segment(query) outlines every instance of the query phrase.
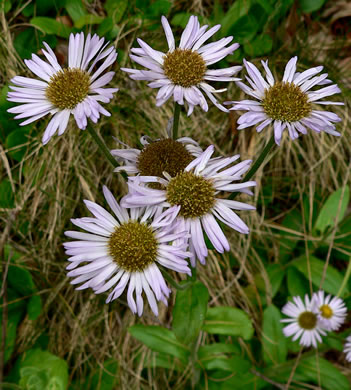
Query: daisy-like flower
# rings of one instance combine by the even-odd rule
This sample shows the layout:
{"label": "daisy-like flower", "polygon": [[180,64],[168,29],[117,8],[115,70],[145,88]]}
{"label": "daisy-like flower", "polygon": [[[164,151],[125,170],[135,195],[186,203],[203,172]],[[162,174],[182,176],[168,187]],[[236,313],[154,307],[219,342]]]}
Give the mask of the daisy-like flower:
{"label": "daisy-like flower", "polygon": [[234,81],[239,79],[232,77],[243,67],[237,66],[220,69],[207,69],[211,65],[216,63],[232,53],[240,46],[237,42],[227,47],[234,37],[225,37],[214,43],[203,44],[222,27],[217,25],[207,31],[207,25],[201,27],[197,17],[191,16],[182,34],[179,46],[176,48],[174,36],[166,17],[162,16],[161,20],[168,44],[169,50],[165,53],[155,50],[139,38],[138,41],[140,48],[133,48],[130,57],[134,61],[148,69],[140,70],[125,68],[120,68],[129,73],[131,78],[135,80],[145,80],[150,82],[148,86],[159,89],[156,99],[157,106],[163,105],[172,95],[175,102],[181,105],[186,101],[188,105],[188,116],[193,112],[194,106],[199,105],[205,111],[209,110],[204,94],[208,97],[213,104],[223,111],[228,111],[225,107],[218,103],[213,93],[226,91],[226,89],[215,90],[207,81]]}
{"label": "daisy-like flower", "polygon": [[[243,192],[251,195],[250,187],[255,186],[257,182],[251,181],[240,183],[232,183],[241,179],[243,173],[249,169],[252,160],[244,161],[236,165],[231,165],[241,156],[237,155],[229,158],[219,158],[209,163],[210,158],[214,151],[212,144],[202,154],[187,165],[183,172],[179,173],[173,178],[164,172],[165,179],[153,176],[137,176],[128,178],[129,194],[124,197],[121,202],[124,206],[132,208],[142,206],[179,207],[178,221],[180,222],[179,228],[190,233],[189,244],[189,249],[195,256],[191,258],[191,264],[195,266],[196,256],[203,265],[208,252],[204,238],[203,229],[216,250],[221,253],[230,249],[229,244],[217,221],[218,220],[241,233],[248,234],[250,229],[237,215],[233,210],[254,210],[253,206],[240,202],[216,197],[221,192]],[[156,183],[162,184],[162,189],[147,188],[144,183]]]}
{"label": "daisy-like flower", "polygon": [[305,302],[298,296],[292,298],[294,302],[289,302],[282,308],[282,313],[291,318],[287,319],[282,319],[281,322],[286,323],[290,323],[283,330],[284,335],[287,337],[293,336],[292,340],[295,341],[300,338],[299,344],[308,347],[312,346],[316,348],[317,346],[317,341],[322,343],[321,335],[323,336],[327,334],[323,329],[318,319],[318,308],[315,301],[315,298],[310,299],[306,293]]}
{"label": "daisy-like flower", "polygon": [[334,331],[338,330],[345,320],[347,313],[347,309],[343,300],[337,297],[333,297],[330,295],[325,296],[323,291],[319,291],[318,293],[314,293],[314,298],[319,311],[318,316],[320,322],[324,329],[330,331]]}
{"label": "daisy-like flower", "polygon": [[273,122],[275,142],[279,145],[282,137],[283,130],[287,128],[292,141],[301,133],[306,135],[308,127],[318,133],[323,131],[339,137],[340,133],[336,131],[333,122],[342,121],[335,113],[316,109],[316,104],[329,105],[343,105],[343,102],[321,101],[324,97],[333,95],[342,92],[336,84],[311,91],[312,87],[332,83],[327,78],[327,72],[317,76],[322,70],[323,66],[312,68],[300,73],[296,71],[297,57],[292,57],[286,65],[282,81],[275,80],[268,66],[268,61],[261,61],[266,73],[266,80],[261,74],[254,64],[244,60],[244,64],[248,74],[246,78],[250,86],[238,81],[237,84],[244,92],[258,100],[248,100],[227,102],[235,105],[229,110],[247,110],[238,120],[239,130],[258,124],[257,133]]}
{"label": "daisy-like flower", "polygon": [[351,362],[351,335],[346,338],[346,343],[345,343],[343,352],[346,354],[346,360],[349,362]]}
{"label": "daisy-like flower", "polygon": [[[60,66],[52,49],[44,42],[45,49],[41,49],[48,62],[44,61],[34,53],[31,60],[24,60],[27,67],[42,80],[19,76],[15,76],[11,81],[15,86],[9,86],[12,91],[7,94],[10,102],[25,103],[9,109],[10,113],[16,114],[15,119],[29,118],[20,124],[26,125],[48,114],[53,115],[43,135],[42,141],[45,145],[58,129],[58,135],[62,135],[65,131],[71,114],[73,114],[79,129],[86,129],[88,117],[96,124],[101,114],[110,116],[109,112],[101,106],[99,102],[108,103],[113,97],[113,93],[119,90],[115,88],[102,88],[111,81],[115,72],[110,71],[102,75],[105,70],[116,61],[117,55],[114,47],[107,48],[108,42],[104,44],[104,38],[100,38],[95,34],[92,38],[89,33],[85,40],[84,33],[70,34],[68,50],[68,67],[64,69]],[[98,67],[97,62],[104,60]]]}
{"label": "daisy-like flower", "polygon": [[85,204],[94,216],[77,219],[72,219],[72,223],[88,232],[66,231],[64,235],[79,240],[63,243],[69,257],[68,276],[74,278],[70,283],[75,284],[84,283],[76,289],[92,288],[95,294],[103,293],[112,288],[105,303],[115,300],[122,294],[128,284],[127,298],[128,304],[133,313],[143,314],[143,302],[142,293],[144,292],[154,314],[158,315],[157,300],[161,300],[166,304],[170,291],[157,265],[159,264],[174,271],[191,274],[186,259],[191,254],[187,251],[186,232],[178,230],[178,234],[173,232],[175,226],[174,221],[180,207],[174,207],[162,213],[154,213],[154,208],[138,208],[128,211],[119,205],[109,190],[104,186],[103,190],[105,198],[115,216],[112,215],[96,203],[86,200]]}
{"label": "daisy-like flower", "polygon": [[138,174],[145,176],[156,176],[163,177],[163,172],[167,172],[172,177],[184,170],[187,165],[195,158],[201,154],[202,150],[197,142],[188,137],[184,137],[174,140],[169,138],[156,140],[151,142],[148,137],[142,136],[140,141],[143,146],[142,150],[130,148],[126,149],[117,149],[111,150],[111,154],[116,157],[117,161],[125,165],[116,168],[115,172],[125,171],[129,174]]}

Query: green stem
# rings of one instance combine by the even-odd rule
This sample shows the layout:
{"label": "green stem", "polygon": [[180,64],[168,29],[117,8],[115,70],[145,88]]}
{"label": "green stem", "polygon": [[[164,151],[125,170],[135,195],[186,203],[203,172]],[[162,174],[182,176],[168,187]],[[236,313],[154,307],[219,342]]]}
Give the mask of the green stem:
{"label": "green stem", "polygon": [[115,168],[119,166],[118,162],[116,160],[112,155],[102,139],[97,133],[90,123],[88,123],[87,128],[88,131],[100,149],[108,160]]}
{"label": "green stem", "polygon": [[343,290],[348,282],[349,279],[351,274],[351,259],[350,257],[347,269],[341,285],[337,294],[337,296],[339,296],[340,297],[343,291]]}
{"label": "green stem", "polygon": [[178,290],[184,290],[191,286],[192,284],[192,282],[185,283],[183,284],[179,284],[169,275],[167,271],[161,268],[160,269],[160,270],[165,279],[169,282],[172,286],[173,287]]}
{"label": "green stem", "polygon": [[172,136],[173,140],[176,140],[178,137],[178,133],[179,121],[181,106],[177,103],[175,101],[174,106],[174,110],[173,123],[173,127]]}
{"label": "green stem", "polygon": [[[275,143],[274,135],[273,135],[262,151],[258,158],[244,177],[242,181],[244,182],[249,181],[259,168],[263,162],[269,152]],[[230,199],[234,199],[238,194],[238,192],[234,192],[227,198]]]}

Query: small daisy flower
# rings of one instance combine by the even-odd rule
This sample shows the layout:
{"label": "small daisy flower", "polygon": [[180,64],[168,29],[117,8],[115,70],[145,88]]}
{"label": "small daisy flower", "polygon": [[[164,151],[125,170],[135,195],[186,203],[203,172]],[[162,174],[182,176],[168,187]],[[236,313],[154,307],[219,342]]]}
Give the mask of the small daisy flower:
{"label": "small daisy flower", "polygon": [[291,318],[287,319],[282,319],[281,322],[286,323],[290,323],[283,330],[284,335],[287,337],[293,336],[292,340],[295,341],[301,337],[299,344],[308,347],[312,346],[316,348],[317,346],[317,341],[322,342],[321,336],[327,335],[322,328],[318,319],[318,309],[314,297],[310,300],[307,294],[306,294],[304,303],[299,296],[293,298],[294,303],[289,301],[283,308],[282,313]]}
{"label": "small daisy flower", "polygon": [[[92,38],[89,33],[85,40],[84,33],[70,34],[68,50],[68,67],[64,69],[60,66],[52,49],[44,42],[45,49],[41,49],[48,62],[44,61],[35,54],[32,54],[32,60],[24,60],[27,67],[42,80],[20,76],[16,76],[10,81],[16,86],[9,86],[12,91],[7,94],[10,102],[25,103],[9,109],[10,113],[16,114],[15,119],[29,118],[20,124],[26,125],[48,114],[53,115],[43,135],[42,141],[45,145],[58,129],[58,135],[62,135],[66,130],[70,115],[73,114],[79,129],[86,129],[88,117],[96,124],[101,114],[110,116],[109,112],[101,106],[99,102],[108,103],[113,97],[113,93],[119,90],[115,88],[102,88],[111,81],[115,73],[111,71],[102,75],[103,71],[116,61],[117,55],[114,47],[107,48],[108,42],[104,44],[104,38],[100,38],[95,34]],[[98,67],[97,62],[104,60]]]}
{"label": "small daisy flower", "polygon": [[163,172],[167,172],[172,177],[184,170],[187,165],[195,158],[201,154],[202,150],[197,142],[188,137],[184,137],[174,140],[169,138],[152,141],[144,136],[139,140],[143,146],[142,150],[130,148],[126,149],[117,149],[111,150],[111,154],[115,157],[119,163],[124,163],[124,165],[116,168],[115,172],[125,171],[129,174],[139,174],[143,176],[156,176],[163,177]]}
{"label": "small daisy flower", "polygon": [[[140,206],[179,207],[179,214],[178,218],[180,229],[185,230],[190,233],[189,244],[189,249],[194,255],[190,262],[195,266],[196,256],[203,265],[208,252],[204,238],[203,229],[216,250],[221,253],[230,249],[228,241],[217,221],[218,220],[241,233],[248,234],[250,229],[237,215],[233,210],[255,210],[253,206],[240,202],[216,197],[221,192],[242,192],[252,195],[249,187],[255,186],[257,182],[251,181],[240,183],[232,183],[241,179],[242,175],[250,168],[251,160],[243,161],[236,165],[232,164],[241,156],[237,155],[229,158],[219,158],[209,163],[215,148],[211,145],[198,157],[188,164],[184,171],[172,177],[165,173],[165,179],[153,176],[140,176],[130,177],[128,182],[129,192],[121,201],[123,206],[131,208]],[[146,183],[160,183],[163,187],[159,189],[150,188],[144,185]]]}
{"label": "small daisy flower", "polygon": [[193,112],[194,106],[199,105],[205,111],[209,110],[204,94],[209,98],[211,102],[224,112],[228,111],[225,107],[218,103],[213,93],[226,91],[226,89],[215,90],[207,81],[221,81],[225,82],[239,80],[233,77],[243,67],[237,66],[220,69],[208,69],[208,66],[218,62],[235,51],[240,46],[237,42],[227,47],[234,37],[227,37],[211,43],[203,44],[222,27],[217,25],[207,31],[207,25],[201,27],[197,17],[191,16],[181,37],[179,47],[176,48],[174,36],[166,17],[162,16],[161,20],[168,44],[169,50],[165,53],[153,49],[141,39],[137,40],[141,48],[133,48],[130,58],[137,63],[143,66],[148,70],[140,70],[125,68],[120,68],[129,73],[131,78],[135,80],[145,80],[151,82],[147,85],[152,88],[160,88],[156,97],[156,105],[161,107],[172,95],[175,102],[181,105],[186,101],[188,105],[188,116]]}
{"label": "small daisy flower", "polygon": [[241,82],[237,82],[238,86],[247,94],[258,100],[248,100],[227,102],[235,104],[230,110],[246,110],[247,112],[238,118],[239,130],[258,124],[257,133],[273,122],[275,142],[279,145],[282,137],[283,130],[287,127],[291,140],[297,139],[299,133],[306,134],[308,127],[318,133],[322,131],[340,137],[340,133],[336,131],[333,123],[342,121],[335,113],[316,109],[316,104],[329,105],[343,105],[343,102],[321,101],[324,97],[333,95],[342,92],[336,84],[311,91],[312,87],[332,83],[327,78],[328,74],[324,73],[319,76],[315,76],[322,71],[323,66],[312,68],[300,73],[296,71],[297,57],[292,57],[286,65],[282,81],[275,80],[268,66],[268,61],[261,61],[266,73],[266,80],[261,74],[254,64],[244,60],[244,64],[248,74],[246,78],[251,87]]}
{"label": "small daisy flower", "polygon": [[96,203],[86,200],[85,204],[94,216],[77,219],[72,219],[72,223],[88,232],[66,231],[64,235],[78,240],[64,243],[66,253],[69,257],[68,276],[73,277],[72,284],[82,284],[76,290],[92,288],[95,294],[99,294],[113,288],[106,300],[106,304],[118,298],[128,286],[127,297],[128,304],[132,312],[141,316],[143,309],[143,302],[142,293],[144,292],[154,314],[158,315],[157,300],[161,300],[166,304],[170,291],[159,269],[158,264],[175,271],[190,274],[190,270],[186,258],[192,254],[187,251],[186,232],[178,230],[178,233],[174,233],[174,222],[180,207],[173,207],[163,213],[157,212],[152,208],[138,208],[128,211],[119,205],[109,190],[104,185],[103,190],[105,198],[115,216],[112,215]]}
{"label": "small daisy flower", "polygon": [[346,343],[345,343],[343,352],[346,354],[346,360],[349,362],[351,362],[351,335],[346,338]]}
{"label": "small daisy flower", "polygon": [[343,300],[337,297],[333,297],[329,295],[325,297],[324,295],[324,291],[320,291],[314,294],[314,297],[319,311],[318,316],[320,322],[323,328],[329,331],[334,331],[338,330],[345,320],[347,313],[347,309]]}

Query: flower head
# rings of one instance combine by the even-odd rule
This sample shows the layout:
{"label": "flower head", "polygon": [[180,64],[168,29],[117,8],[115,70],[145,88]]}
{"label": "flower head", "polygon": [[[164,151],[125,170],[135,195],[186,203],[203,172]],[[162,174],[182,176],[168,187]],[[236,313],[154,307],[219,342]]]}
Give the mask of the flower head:
{"label": "flower head", "polygon": [[140,39],[137,40],[141,48],[133,48],[130,57],[134,61],[148,69],[140,70],[125,68],[121,69],[131,74],[131,79],[149,81],[150,88],[160,88],[156,98],[158,107],[163,104],[172,96],[176,103],[183,105],[185,100],[188,105],[188,116],[192,113],[194,106],[199,105],[204,111],[208,111],[208,105],[203,93],[221,110],[227,112],[226,108],[218,103],[212,93],[225,91],[226,89],[217,90],[207,83],[210,81],[234,81],[239,79],[231,77],[240,70],[241,66],[212,70],[207,67],[230,55],[240,46],[237,42],[227,47],[234,37],[227,37],[215,42],[204,45],[205,42],[219,30],[221,26],[217,25],[207,31],[207,25],[201,27],[197,17],[191,16],[181,37],[179,47],[176,48],[173,33],[166,17],[162,16],[161,20],[169,47],[168,53],[163,53],[152,48]]}
{"label": "flower head", "polygon": [[173,207],[162,213],[153,208],[135,208],[129,212],[119,205],[105,185],[103,189],[105,198],[115,216],[112,215],[96,203],[86,200],[85,204],[94,216],[77,219],[72,219],[72,223],[88,232],[66,231],[64,235],[78,240],[64,243],[66,254],[69,255],[68,276],[74,278],[70,283],[75,284],[84,283],[76,289],[92,288],[95,294],[102,293],[112,288],[106,303],[118,298],[123,292],[128,284],[127,301],[132,312],[141,315],[143,311],[143,302],[142,293],[145,293],[154,315],[158,315],[157,300],[161,300],[166,304],[170,291],[166,284],[157,264],[182,273],[191,273],[186,260],[192,254],[187,251],[186,233],[179,228],[177,234],[173,231],[177,226],[174,222],[180,207]]}
{"label": "flower head", "polygon": [[324,291],[320,291],[314,294],[314,297],[319,311],[318,316],[320,322],[323,328],[329,331],[334,331],[338,330],[345,320],[347,313],[347,309],[343,300],[337,297],[333,297],[330,295],[324,297]]}
{"label": "flower head", "polygon": [[345,343],[343,352],[346,354],[346,360],[349,362],[351,362],[351,335],[349,335],[346,339],[346,343]]}
{"label": "flower head", "polygon": [[[60,66],[52,49],[44,42],[45,49],[41,49],[48,62],[44,61],[34,53],[31,60],[24,60],[27,67],[42,80],[19,76],[15,76],[11,81],[14,85],[9,87],[12,91],[8,93],[8,100],[23,104],[9,109],[8,111],[16,114],[15,119],[29,118],[20,124],[26,125],[48,114],[53,115],[43,135],[42,141],[45,145],[58,129],[58,135],[62,135],[66,130],[70,115],[73,114],[79,129],[85,129],[87,125],[87,117],[96,123],[101,115],[111,116],[109,112],[102,107],[99,102],[108,103],[113,97],[113,93],[119,90],[115,88],[102,88],[111,81],[114,74],[112,71],[101,75],[103,71],[116,61],[117,55],[114,47],[107,48],[108,42],[104,44],[104,38],[100,38],[95,34],[92,38],[89,33],[85,40],[84,33],[70,34],[68,53],[68,67],[64,69]],[[97,68],[97,62],[104,60]]]}
{"label": "flower head", "polygon": [[[244,192],[248,194],[252,194],[249,188],[257,184],[253,181],[241,183],[232,183],[241,179],[242,174],[248,170],[252,160],[243,161],[236,165],[232,164],[241,156],[237,155],[229,158],[219,158],[209,161],[214,151],[214,146],[210,146],[195,159],[181,172],[174,177],[165,174],[165,179],[154,176],[138,176],[129,178],[129,194],[122,199],[123,206],[132,208],[149,205],[163,207],[179,207],[178,221],[180,222],[179,228],[190,233],[189,249],[196,256],[191,260],[194,267],[196,258],[203,264],[208,253],[204,238],[203,230],[205,231],[209,239],[217,251],[221,253],[229,250],[229,244],[217,221],[218,220],[241,233],[248,234],[250,229],[237,215],[233,210],[254,210],[253,206],[240,202],[216,197],[221,192]],[[162,184],[162,189],[155,189],[147,187],[144,183],[158,183]]]}
{"label": "flower head", "polygon": [[299,344],[308,347],[312,346],[317,347],[317,341],[322,342],[321,336],[326,334],[321,325],[318,318],[318,309],[314,297],[310,300],[306,294],[304,303],[299,296],[293,298],[294,303],[289,301],[283,308],[282,312],[287,316],[291,318],[287,319],[282,319],[281,322],[290,323],[283,330],[284,335],[287,337],[293,336],[292,340],[295,341],[301,337]]}
{"label": "flower head", "polygon": [[111,154],[116,157],[118,161],[125,164],[115,169],[115,172],[125,171],[129,174],[134,174],[138,173],[144,176],[156,176],[163,177],[163,172],[167,172],[172,177],[183,170],[194,158],[201,154],[202,150],[196,141],[188,137],[184,137],[174,140],[169,138],[156,140],[150,142],[146,136],[140,138],[140,141],[143,146],[142,150],[130,148],[126,149],[117,149],[111,150]]}
{"label": "flower head", "polygon": [[287,128],[291,139],[296,139],[300,133],[307,134],[307,127],[317,132],[324,131],[333,135],[340,136],[333,123],[342,121],[335,113],[316,109],[316,104],[344,105],[340,102],[321,101],[324,97],[333,95],[341,92],[336,84],[311,91],[312,87],[332,83],[327,78],[327,72],[317,76],[322,70],[322,66],[309,69],[301,73],[296,72],[297,57],[294,57],[287,63],[282,81],[275,80],[268,66],[268,62],[261,61],[266,73],[266,80],[261,74],[254,64],[244,60],[244,64],[248,74],[246,78],[250,85],[250,87],[240,81],[236,84],[247,94],[258,100],[248,100],[228,102],[235,104],[230,110],[247,110],[238,120],[239,130],[258,124],[257,131],[261,131],[273,122],[275,141],[279,146],[284,128]]}

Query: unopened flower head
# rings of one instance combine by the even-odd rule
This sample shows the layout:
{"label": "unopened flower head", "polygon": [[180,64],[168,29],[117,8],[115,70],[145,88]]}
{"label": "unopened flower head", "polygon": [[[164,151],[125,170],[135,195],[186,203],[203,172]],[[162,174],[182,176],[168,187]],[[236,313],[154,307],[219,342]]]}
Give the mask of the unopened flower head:
{"label": "unopened flower head", "polygon": [[84,201],[87,207],[94,216],[77,219],[72,219],[72,223],[88,232],[66,231],[65,235],[78,240],[64,243],[66,253],[69,257],[68,276],[73,277],[72,284],[81,284],[77,289],[92,288],[95,294],[102,293],[112,289],[107,299],[106,303],[118,298],[128,286],[127,297],[128,304],[133,313],[143,314],[143,302],[142,293],[144,292],[154,314],[158,315],[157,301],[161,300],[166,304],[170,292],[159,269],[158,264],[175,271],[190,274],[190,270],[185,259],[192,255],[187,250],[187,233],[179,228],[175,234],[174,230],[178,224],[174,222],[180,207],[171,208],[162,213],[153,208],[136,208],[129,211],[120,206],[108,189],[103,187],[104,196],[114,214],[112,215],[96,203],[89,201]]}
{"label": "unopened flower head", "polygon": [[201,154],[202,150],[197,142],[188,137],[184,137],[174,140],[169,138],[152,141],[147,137],[143,136],[140,141],[143,146],[142,150],[130,148],[124,149],[117,149],[111,150],[111,154],[121,163],[124,163],[124,165],[115,169],[115,172],[125,171],[129,174],[139,174],[143,176],[156,176],[163,177],[163,172],[167,172],[172,177],[184,170],[187,165],[195,158]]}
{"label": "unopened flower head", "polygon": [[149,81],[150,88],[160,88],[156,98],[158,107],[163,104],[172,96],[175,102],[182,105],[186,102],[188,106],[188,116],[193,112],[194,106],[199,105],[205,112],[209,109],[204,93],[213,104],[223,111],[228,111],[225,107],[218,103],[213,93],[226,91],[226,89],[217,90],[207,82],[212,81],[221,81],[225,82],[239,80],[233,77],[242,67],[236,66],[220,69],[207,69],[211,65],[216,63],[232,53],[240,46],[237,42],[227,47],[232,41],[234,37],[227,37],[211,43],[203,44],[222,27],[217,25],[207,31],[207,25],[201,27],[197,17],[191,16],[181,37],[179,47],[176,48],[175,41],[171,28],[166,17],[162,16],[161,22],[164,29],[169,49],[167,53],[155,50],[139,38],[138,41],[140,48],[133,48],[130,57],[134,61],[148,69],[140,70],[125,68],[121,68],[130,74],[131,79]]}
{"label": "unopened flower head", "polygon": [[349,335],[346,339],[346,343],[345,343],[343,352],[346,354],[346,360],[349,362],[351,362],[351,335]]}
{"label": "unopened flower head", "polygon": [[293,297],[293,302],[289,302],[282,308],[282,313],[291,318],[287,319],[282,319],[281,322],[286,323],[290,323],[283,330],[284,335],[287,337],[293,336],[292,340],[295,341],[300,338],[299,344],[308,347],[312,346],[316,348],[317,346],[317,342],[322,342],[321,336],[326,334],[321,325],[318,318],[318,310],[314,296],[311,300],[306,294],[304,303],[299,296]]}
{"label": "unopened flower head", "polygon": [[329,331],[334,331],[338,330],[345,320],[347,313],[347,309],[343,300],[337,297],[333,297],[330,295],[325,296],[324,291],[320,291],[314,294],[314,298],[319,311],[318,313],[318,317],[322,327]]}
{"label": "unopened flower head", "polygon": [[[52,49],[44,42],[45,49],[41,49],[48,62],[44,61],[34,53],[31,60],[24,60],[27,67],[42,80],[19,76],[15,76],[11,81],[12,83],[8,97],[9,102],[24,103],[7,111],[17,114],[16,119],[28,118],[20,124],[25,125],[49,114],[53,115],[43,135],[42,141],[45,145],[58,129],[58,135],[62,135],[65,131],[71,114],[73,114],[79,129],[85,129],[87,125],[87,117],[96,123],[102,114],[110,117],[110,113],[98,102],[108,103],[113,97],[113,93],[119,90],[115,88],[102,88],[111,81],[114,72],[110,71],[102,75],[105,70],[116,61],[117,55],[114,47],[107,48],[108,42],[104,44],[104,38],[100,38],[95,34],[92,38],[89,33],[85,40],[84,33],[70,34],[68,50],[68,67],[64,69],[60,66]],[[97,64],[100,60],[104,60],[98,67]]]}
{"label": "unopened flower head", "polygon": [[[165,179],[154,176],[138,176],[129,178],[129,194],[122,199],[122,204],[126,207],[134,208],[142,206],[179,207],[178,221],[180,222],[179,228],[190,233],[190,241],[189,248],[195,256],[191,260],[194,267],[197,257],[201,263],[205,263],[205,259],[208,253],[204,238],[203,230],[205,231],[209,239],[217,251],[221,253],[230,249],[229,244],[217,221],[218,220],[241,233],[248,234],[250,229],[237,215],[233,210],[252,210],[256,207],[240,202],[221,198],[216,196],[221,192],[243,192],[251,195],[249,188],[257,184],[253,181],[238,183],[232,183],[240,180],[242,176],[250,167],[251,160],[242,161],[238,164],[232,165],[240,156],[236,155],[232,157],[214,159],[210,162],[211,157],[214,151],[214,147],[210,146],[187,166],[182,172],[173,177],[165,174]],[[162,184],[162,189],[155,189],[144,185],[147,183],[158,183]]]}
{"label": "unopened flower head", "polygon": [[333,95],[341,92],[336,84],[311,91],[312,87],[333,83],[327,79],[328,73],[316,75],[322,71],[323,66],[312,68],[300,73],[296,71],[297,56],[293,58],[287,63],[282,81],[275,80],[268,66],[268,62],[261,61],[266,73],[266,78],[264,78],[254,64],[244,60],[244,64],[248,74],[246,78],[250,85],[249,86],[240,81],[236,84],[247,94],[258,100],[249,100],[226,102],[234,105],[230,110],[247,110],[238,120],[239,130],[256,125],[258,133],[269,125],[273,123],[275,141],[279,146],[283,131],[287,129],[292,140],[296,139],[300,133],[307,134],[307,127],[318,133],[323,131],[336,136],[341,135],[336,130],[333,122],[342,121],[335,113],[317,109],[317,104],[326,105],[343,105],[343,102],[321,101],[324,97]]}

